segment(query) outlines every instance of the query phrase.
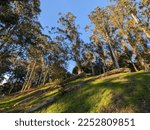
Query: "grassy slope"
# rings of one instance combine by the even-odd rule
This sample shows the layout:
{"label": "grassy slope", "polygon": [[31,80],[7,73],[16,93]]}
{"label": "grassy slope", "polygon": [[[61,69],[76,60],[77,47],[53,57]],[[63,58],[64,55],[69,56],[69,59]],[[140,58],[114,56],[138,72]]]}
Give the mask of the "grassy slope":
{"label": "grassy slope", "polygon": [[150,112],[150,73],[148,72],[140,72],[136,73],[125,73],[114,75],[101,79],[91,82],[82,87],[78,90],[71,93],[69,93],[61,97],[57,102],[38,111],[39,112]]}
{"label": "grassy slope", "polygon": [[[60,95],[59,99],[54,103],[35,112],[150,112],[150,72],[138,72],[136,73],[126,73],[118,74],[99,79],[96,80],[88,83],[77,90],[69,93],[67,93],[64,95]],[[46,100],[49,99],[55,95],[57,95],[60,89],[56,89],[52,91],[48,91],[46,89],[50,86],[44,86],[46,87],[39,88],[35,90],[28,93],[27,93],[13,97],[0,98],[0,112],[24,112],[28,110],[39,103],[41,103]],[[89,77],[91,78],[82,78],[74,81],[68,84],[67,87],[72,86],[94,77]],[[41,94],[40,91],[42,91],[43,92]]]}
{"label": "grassy slope", "polygon": [[43,87],[40,87],[36,89],[31,90],[28,92],[23,93],[15,95],[16,96],[9,96],[4,98],[0,98],[0,112],[24,112],[28,110],[38,103],[42,102],[42,101],[50,98],[56,94],[57,94],[57,92],[61,89],[56,89],[52,91],[47,91],[47,89],[53,86],[53,84],[49,84]]}

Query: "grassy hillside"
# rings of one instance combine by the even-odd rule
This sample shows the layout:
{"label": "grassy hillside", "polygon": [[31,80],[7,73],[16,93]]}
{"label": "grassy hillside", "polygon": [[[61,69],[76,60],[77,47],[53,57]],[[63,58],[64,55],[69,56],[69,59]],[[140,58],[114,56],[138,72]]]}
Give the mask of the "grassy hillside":
{"label": "grassy hillside", "polygon": [[[22,95],[13,96],[2,98],[0,98],[0,112],[27,112],[38,104],[42,104],[43,102],[47,100],[47,105],[33,112],[150,112],[150,72],[137,72],[135,73],[124,73],[112,75],[107,77],[101,78],[88,82],[82,86],[80,88],[65,94],[62,92],[61,88],[56,88],[50,89],[52,85],[48,85],[44,87],[36,89]],[[80,84],[85,81],[90,79],[94,79],[96,77],[89,77],[87,78],[82,78],[71,82],[65,87],[71,87],[75,85]],[[54,102],[49,105],[48,100],[56,96],[58,97]]]}

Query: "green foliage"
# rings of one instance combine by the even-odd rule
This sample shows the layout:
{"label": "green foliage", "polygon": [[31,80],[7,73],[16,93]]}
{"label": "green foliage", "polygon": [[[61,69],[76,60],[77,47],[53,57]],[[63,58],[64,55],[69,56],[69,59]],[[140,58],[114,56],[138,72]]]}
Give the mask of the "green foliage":
{"label": "green foliage", "polygon": [[69,59],[70,59],[76,62],[76,65],[78,69],[78,74],[82,73],[82,67],[81,62],[84,49],[84,43],[82,39],[80,37],[80,33],[78,31],[78,27],[75,23],[76,17],[70,12],[69,12],[65,14],[60,16],[59,20],[58,21],[62,26],[58,28],[58,33],[60,33],[64,38],[63,37],[64,41],[62,41],[68,44],[69,54]]}
{"label": "green foliage", "polygon": [[6,1],[0,2],[0,11],[1,9],[0,18],[0,29],[1,33],[0,38],[0,81],[2,82],[7,75],[8,78],[7,83],[2,86],[2,90],[0,94],[8,94],[20,91],[25,91],[33,87],[45,84],[51,80],[66,78],[67,73],[66,68],[66,53],[64,49],[61,44],[57,43],[57,40],[52,40],[49,36],[42,34],[42,26],[38,20],[38,16],[40,13],[40,0],[27,0],[25,1]]}
{"label": "green foliage", "polygon": [[[76,24],[76,16],[70,12],[65,14],[61,14],[58,20],[59,26],[57,27],[52,27],[48,35],[43,34],[43,28],[39,22],[38,17],[41,11],[40,8],[40,0],[4,0],[0,2],[0,85],[0,95],[10,95],[16,93],[29,91],[33,89],[36,89],[40,86],[45,86],[47,83],[55,81],[55,85],[59,84],[66,79],[71,76],[67,67],[71,59],[76,62],[76,66],[73,70],[73,74],[77,75],[82,73],[90,75],[98,75],[119,67],[128,67],[133,71],[143,70],[147,71],[150,70],[149,62],[150,64],[150,49],[148,45],[150,36],[149,25],[149,7],[150,3],[149,0],[142,0],[137,2],[134,0],[116,0],[111,5],[104,8],[98,7],[90,13],[89,18],[94,26],[87,26],[87,29],[91,29],[90,31],[91,36],[89,37],[90,41],[89,43],[85,43],[81,38],[81,34],[79,31],[79,25]],[[108,90],[104,95],[104,99],[101,99],[102,103],[100,106],[107,106],[111,102],[106,96],[111,98],[112,90]],[[21,98],[14,101],[16,103],[23,98]],[[7,83],[2,84],[3,80]],[[83,98],[87,98],[88,94],[84,97]],[[82,96],[77,94],[78,97]],[[28,96],[32,96],[32,94]]]}

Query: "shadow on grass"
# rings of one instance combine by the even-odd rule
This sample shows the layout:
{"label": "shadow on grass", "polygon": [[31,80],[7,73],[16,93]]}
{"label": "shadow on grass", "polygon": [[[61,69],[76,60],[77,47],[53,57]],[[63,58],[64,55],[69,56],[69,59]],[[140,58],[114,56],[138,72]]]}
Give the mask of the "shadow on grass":
{"label": "shadow on grass", "polygon": [[49,106],[45,107],[38,111],[39,112],[61,112],[74,113],[79,112],[77,113],[86,112],[150,112],[150,73],[148,72],[140,72],[138,73],[132,73],[122,74],[116,75],[111,77],[97,80],[89,83],[84,86],[78,90],[66,94],[60,97],[60,99],[53,104]]}

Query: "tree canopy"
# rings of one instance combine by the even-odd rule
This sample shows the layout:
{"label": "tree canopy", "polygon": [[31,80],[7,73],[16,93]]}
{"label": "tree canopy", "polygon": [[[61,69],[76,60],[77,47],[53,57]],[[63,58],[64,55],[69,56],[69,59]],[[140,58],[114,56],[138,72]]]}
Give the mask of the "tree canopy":
{"label": "tree canopy", "polygon": [[[143,70],[148,71],[150,70],[150,49],[149,45],[150,33],[150,0],[142,0],[138,2],[134,0],[115,0],[115,2],[104,8],[96,7],[89,15],[89,19],[91,22],[91,27],[87,27],[87,31],[91,31],[90,42],[86,43],[81,37],[81,34],[79,30],[79,26],[76,22],[76,17],[73,13],[69,12],[60,15],[58,21],[58,27],[53,27],[49,30],[50,34],[43,34],[44,29],[39,21],[38,17],[40,14],[40,0],[24,0],[20,1],[16,0],[6,0],[4,1],[0,1],[0,84],[0,94],[8,94],[18,92],[23,92],[35,87],[41,86],[53,81],[60,82],[73,75],[85,73],[95,75],[101,74],[111,70],[126,67],[130,68],[133,71]],[[68,64],[70,60],[74,61],[76,64],[72,74],[68,70]]]}

